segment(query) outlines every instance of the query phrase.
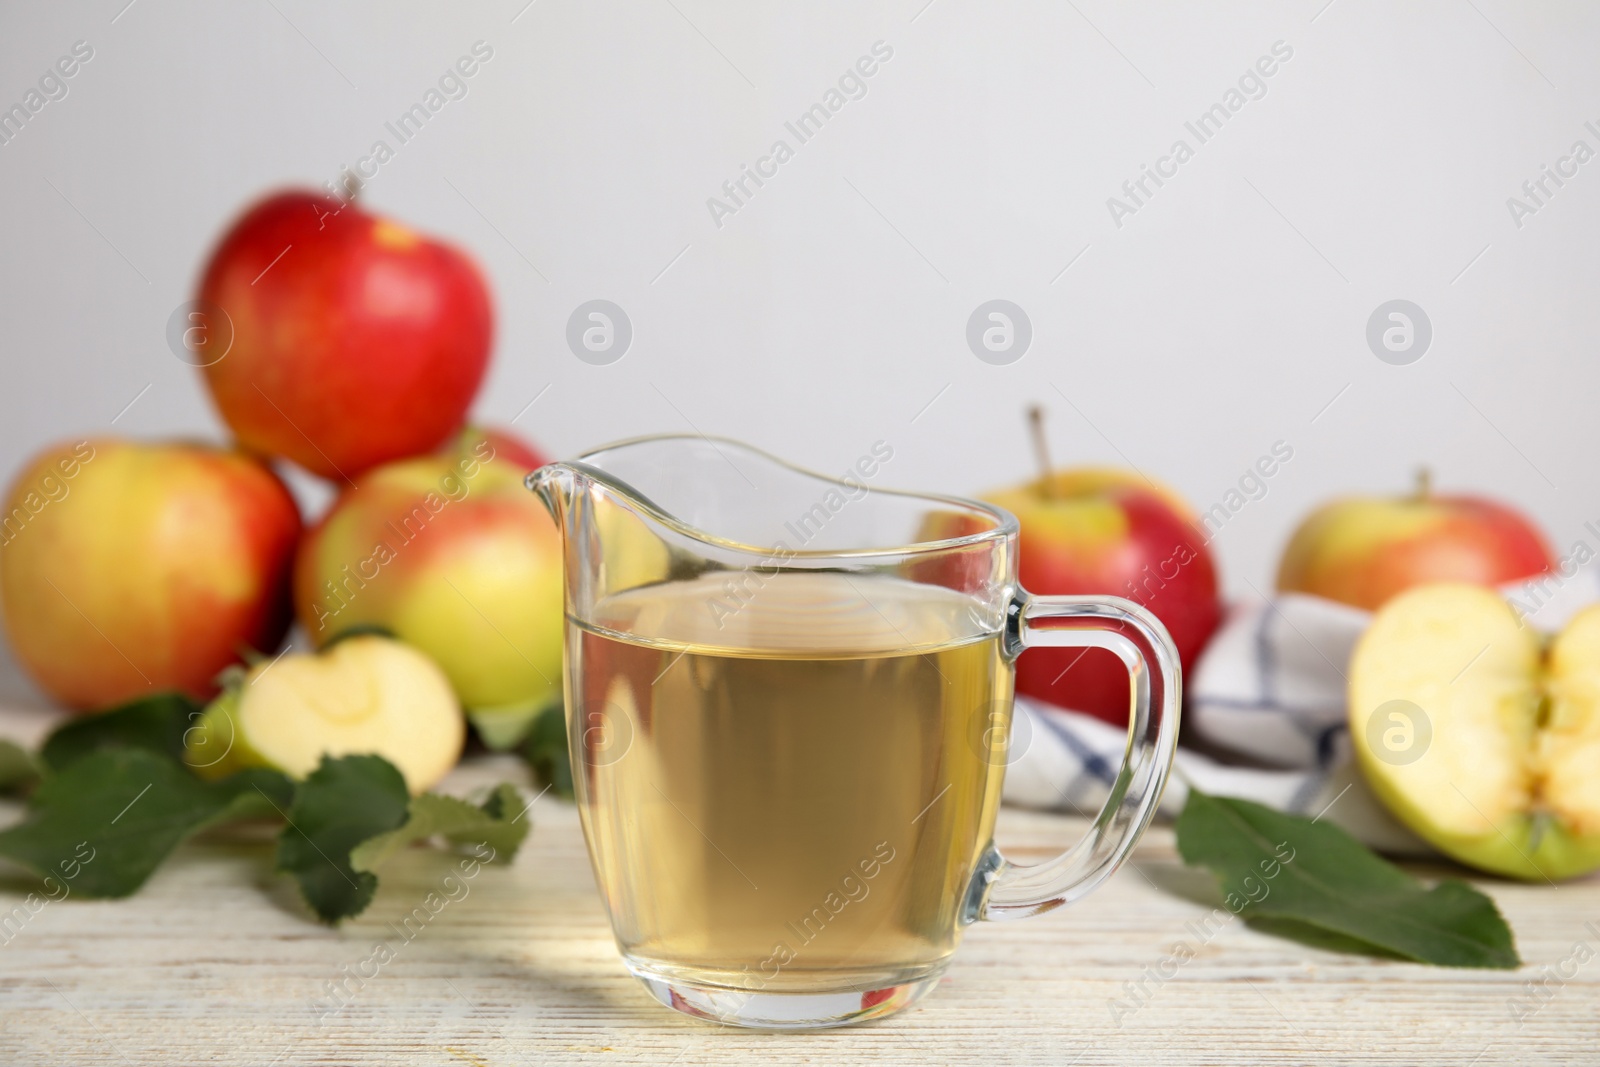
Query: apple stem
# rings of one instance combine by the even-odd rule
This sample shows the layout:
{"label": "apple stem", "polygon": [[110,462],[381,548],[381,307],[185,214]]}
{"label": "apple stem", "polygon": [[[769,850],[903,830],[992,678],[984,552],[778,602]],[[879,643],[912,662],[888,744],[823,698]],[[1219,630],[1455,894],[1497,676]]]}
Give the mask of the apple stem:
{"label": "apple stem", "polygon": [[1032,442],[1040,474],[1040,483],[1043,494],[1047,497],[1057,496],[1051,473],[1051,466],[1047,439],[1044,428],[1044,413],[1041,405],[1033,404],[1028,407],[1027,414]]}
{"label": "apple stem", "polygon": [[1430,498],[1432,489],[1432,477],[1431,470],[1425,466],[1417,468],[1415,479],[1415,500],[1424,502]]}

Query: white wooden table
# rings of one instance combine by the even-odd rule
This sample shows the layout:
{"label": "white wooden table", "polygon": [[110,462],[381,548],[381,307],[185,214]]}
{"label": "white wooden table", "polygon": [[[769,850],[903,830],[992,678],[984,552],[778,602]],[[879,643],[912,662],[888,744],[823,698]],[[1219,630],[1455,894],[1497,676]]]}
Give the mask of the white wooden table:
{"label": "white wooden table", "polygon": [[[694,1022],[655,1005],[620,965],[589,871],[577,817],[571,806],[545,797],[534,808],[535,829],[513,867],[487,868],[334,1015],[314,1005],[328,985],[359,965],[446,873],[446,859],[419,849],[389,864],[368,913],[333,930],[309,920],[290,881],[270,873],[271,851],[261,834],[212,836],[185,845],[136,897],[122,901],[67,900],[44,907],[0,952],[0,1064],[547,1064],[805,1063],[1276,1064],[1600,1064],[1600,933],[1600,879],[1553,888],[1480,880],[1510,920],[1528,967],[1517,973],[1444,970],[1333,954],[1274,939],[1233,921],[1165,982],[1146,981],[1147,1003],[1116,1021],[1113,1004],[1132,1003],[1128,990],[1209,909],[1210,878],[1177,862],[1170,828],[1156,827],[1109,885],[1071,909],[1023,922],[974,926],[942,987],[919,1006],[877,1024],[813,1034],[754,1034]],[[1000,844],[1020,858],[1052,852],[1082,828],[1079,820],[1008,810],[1001,818]],[[493,757],[459,769],[445,787],[462,789],[499,777],[527,782],[519,761]],[[1534,999],[1524,987],[1586,940],[1597,955]],[[0,712],[0,736],[31,742],[49,725],[39,713]],[[0,875],[0,912],[18,903],[28,883]],[[1520,998],[1539,1007],[1518,1027],[1512,1003]],[[0,821],[9,822],[20,808],[5,804]]]}

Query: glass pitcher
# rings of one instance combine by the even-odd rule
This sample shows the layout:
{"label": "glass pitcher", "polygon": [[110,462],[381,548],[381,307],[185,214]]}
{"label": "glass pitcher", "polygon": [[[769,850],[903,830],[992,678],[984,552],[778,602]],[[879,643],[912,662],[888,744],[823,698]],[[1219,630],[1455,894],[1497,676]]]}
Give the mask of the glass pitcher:
{"label": "glass pitcher", "polygon": [[[565,541],[565,692],[574,787],[593,866],[625,964],[665,1006],[727,1024],[785,1029],[831,1026],[883,1016],[911,1004],[934,988],[970,922],[1036,915],[1087,894],[1118,868],[1154,814],[1170,768],[1178,729],[1179,658],[1160,622],[1136,604],[1110,596],[1034,597],[1017,586],[1018,521],[1002,509],[954,497],[885,490],[869,484],[889,449],[881,443],[840,478],[811,473],[732,440],[686,435],[637,438],[539,469],[527,481],[552,512]],[[1007,757],[1015,657],[1035,645],[1109,648],[1126,663],[1130,677],[1130,738],[1110,798],[1083,840],[1050,862],[1025,866],[1005,861],[991,840]]]}

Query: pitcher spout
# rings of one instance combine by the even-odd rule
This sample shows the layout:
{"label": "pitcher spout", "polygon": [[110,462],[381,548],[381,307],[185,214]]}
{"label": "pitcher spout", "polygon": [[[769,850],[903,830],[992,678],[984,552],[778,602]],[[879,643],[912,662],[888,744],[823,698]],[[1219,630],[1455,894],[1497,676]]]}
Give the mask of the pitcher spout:
{"label": "pitcher spout", "polygon": [[533,471],[525,482],[550,512],[563,539],[571,608],[636,586],[687,579],[711,571],[734,572],[733,579],[783,569],[887,569],[910,575],[938,571],[949,584],[985,594],[1001,573],[987,553],[1001,560],[1016,535],[1016,519],[994,508],[955,497],[895,491],[872,484],[894,451],[882,441],[841,476],[830,477],[787,464],[757,449],[726,439],[684,434],[639,438],[614,444]]}
{"label": "pitcher spout", "polygon": [[[653,514],[648,501],[633,486],[600,467],[589,464],[587,455],[575,461],[551,463],[527,475],[525,484],[547,508],[562,539],[569,603],[582,606],[622,590],[666,580],[672,565],[675,544],[687,544],[671,527],[671,519]],[[677,556],[693,555],[679,549]]]}
{"label": "pitcher spout", "polygon": [[529,473],[524,480],[525,486],[537,496],[549,512],[558,529],[564,529],[566,519],[578,491],[579,472],[567,464],[558,462],[548,464]]}

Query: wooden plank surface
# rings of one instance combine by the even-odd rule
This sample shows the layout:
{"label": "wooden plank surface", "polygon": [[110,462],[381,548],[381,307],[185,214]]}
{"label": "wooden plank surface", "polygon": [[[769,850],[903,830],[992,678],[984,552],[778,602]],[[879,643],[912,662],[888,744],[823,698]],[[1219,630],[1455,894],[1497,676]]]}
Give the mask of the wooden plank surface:
{"label": "wooden plank surface", "polygon": [[[1517,973],[1444,970],[1321,952],[1258,934],[1235,920],[1202,945],[1191,928],[1214,904],[1209,880],[1177,862],[1169,827],[1157,827],[1109,884],[1079,905],[1028,921],[974,926],[943,985],[921,1005],[877,1024],[815,1034],[754,1034],[695,1022],[656,1006],[620,965],[590,873],[577,817],[571,806],[546,797],[533,807],[534,832],[513,867],[485,869],[409,942],[389,928],[441,884],[449,861],[418,850],[385,867],[377,899],[363,917],[332,930],[309,920],[290,881],[271,874],[266,835],[236,832],[187,844],[132,900],[50,903],[0,948],[0,1064],[609,1064],[793,1063],[952,1064],[968,1063],[1111,1064],[1600,1064],[1600,879],[1558,887],[1478,881],[1510,919],[1528,967]],[[1048,855],[1082,830],[1081,820],[1007,809],[1001,817],[1000,842],[1017,859]],[[340,1011],[327,1011],[327,984],[356,971],[384,940],[399,947]],[[458,791],[501,778],[528,780],[517,760],[486,757],[458,770],[445,786]],[[0,736],[32,741],[48,724],[42,715],[0,712]],[[19,903],[29,884],[13,874],[0,876],[0,912]],[[1196,947],[1195,959],[1174,967],[1170,952],[1183,939]]]}

